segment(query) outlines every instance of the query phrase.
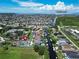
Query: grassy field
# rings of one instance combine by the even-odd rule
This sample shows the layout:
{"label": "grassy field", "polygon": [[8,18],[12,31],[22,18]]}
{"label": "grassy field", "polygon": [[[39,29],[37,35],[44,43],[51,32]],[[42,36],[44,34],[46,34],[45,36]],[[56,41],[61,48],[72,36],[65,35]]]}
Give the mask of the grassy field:
{"label": "grassy field", "polygon": [[[2,47],[1,49],[0,47],[0,59],[40,59],[42,57],[40,56],[31,48],[11,48],[7,51],[3,51]],[[47,53],[45,56],[46,58]],[[48,59],[48,58],[47,57],[47,59]]]}
{"label": "grassy field", "polygon": [[58,17],[57,20],[57,25],[60,25],[61,22],[64,26],[79,26],[79,17],[75,16],[61,16],[63,17]]}

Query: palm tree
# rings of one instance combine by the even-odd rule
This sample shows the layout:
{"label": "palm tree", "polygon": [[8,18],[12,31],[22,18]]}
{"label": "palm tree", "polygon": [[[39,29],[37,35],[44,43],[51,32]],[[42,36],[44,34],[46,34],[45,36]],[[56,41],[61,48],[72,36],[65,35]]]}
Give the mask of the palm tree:
{"label": "palm tree", "polygon": [[34,51],[37,52],[39,51],[39,46],[38,45],[34,45]]}
{"label": "palm tree", "polygon": [[[38,45],[34,45],[34,49],[36,53],[37,52],[40,56],[40,59],[45,59],[44,58],[45,48],[46,47]],[[42,57],[43,58],[41,58],[41,57]]]}
{"label": "palm tree", "polygon": [[44,59],[45,47],[43,46],[39,46],[39,49],[38,53],[42,58],[39,59]]}
{"label": "palm tree", "polygon": [[8,41],[6,41],[2,43],[3,47],[3,50],[6,51],[9,49],[9,45],[12,44]]}
{"label": "palm tree", "polygon": [[48,30],[49,36],[52,41],[54,48],[55,48],[57,40],[57,38],[53,33],[53,32],[52,28],[49,28]]}
{"label": "palm tree", "polygon": [[54,48],[55,48],[57,40],[57,37],[53,35],[51,37]]}

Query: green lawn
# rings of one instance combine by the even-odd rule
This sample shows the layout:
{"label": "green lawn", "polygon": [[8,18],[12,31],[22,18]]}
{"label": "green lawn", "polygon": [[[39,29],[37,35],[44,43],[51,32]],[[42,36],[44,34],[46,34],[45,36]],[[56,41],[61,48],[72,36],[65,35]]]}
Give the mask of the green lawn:
{"label": "green lawn", "polygon": [[[4,51],[1,47],[0,49],[0,59],[42,59],[42,56],[39,56],[38,53],[37,53],[32,49],[34,48],[9,48],[9,50],[8,51]],[[49,59],[48,53],[47,49],[44,55],[44,59]]]}
{"label": "green lawn", "polygon": [[0,59],[39,59],[40,56],[35,52],[34,51],[32,48],[11,48],[7,51],[3,51],[1,47],[0,52]]}

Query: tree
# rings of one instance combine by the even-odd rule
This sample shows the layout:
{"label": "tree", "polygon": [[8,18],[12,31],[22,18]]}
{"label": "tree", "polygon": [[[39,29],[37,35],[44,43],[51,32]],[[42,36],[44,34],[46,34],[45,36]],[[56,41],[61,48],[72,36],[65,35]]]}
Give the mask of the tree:
{"label": "tree", "polygon": [[57,25],[55,27],[57,33],[58,29],[58,26]]}
{"label": "tree", "polygon": [[52,28],[48,28],[48,31],[50,39],[51,39],[54,46],[55,47],[57,41],[57,37],[53,34],[53,32]]}
{"label": "tree", "polygon": [[16,31],[15,34],[16,32],[18,36],[19,36],[23,35],[23,31]]}
{"label": "tree", "polygon": [[34,49],[36,53],[37,52],[41,57],[42,55],[42,59],[44,59],[45,47],[43,46],[38,45],[34,45]]}
{"label": "tree", "polygon": [[5,37],[9,38],[10,40],[14,40],[15,35],[14,37],[13,33],[8,33],[4,35],[6,36]]}
{"label": "tree", "polygon": [[45,50],[45,46],[39,46],[39,49],[38,54],[42,57],[39,59],[44,59]]}
{"label": "tree", "polygon": [[53,35],[51,37],[53,45],[53,46],[55,49],[56,50],[55,46],[56,48],[57,37]]}
{"label": "tree", "polygon": [[48,31],[49,34],[53,33],[52,32],[52,28],[49,27],[47,31]]}
{"label": "tree", "polygon": [[33,39],[32,30],[29,30],[28,35],[28,37],[31,41]]}
{"label": "tree", "polygon": [[38,45],[34,45],[34,51],[37,52],[39,51],[39,46]]}
{"label": "tree", "polygon": [[7,32],[6,37],[11,38],[9,37],[13,37],[12,33],[8,33]]}
{"label": "tree", "polygon": [[3,48],[5,51],[9,49],[9,45],[12,44],[8,41],[6,41],[2,43],[3,47]]}
{"label": "tree", "polygon": [[40,56],[44,55],[45,49],[45,47],[44,46],[40,46],[39,49],[38,53]]}

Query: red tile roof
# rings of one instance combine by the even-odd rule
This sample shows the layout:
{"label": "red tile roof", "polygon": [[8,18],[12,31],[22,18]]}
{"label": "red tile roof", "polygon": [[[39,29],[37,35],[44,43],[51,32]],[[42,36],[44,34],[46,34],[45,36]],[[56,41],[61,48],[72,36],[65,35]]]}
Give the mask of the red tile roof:
{"label": "red tile roof", "polygon": [[20,40],[26,40],[24,41],[28,40],[28,36],[26,35],[22,35],[20,38]]}

